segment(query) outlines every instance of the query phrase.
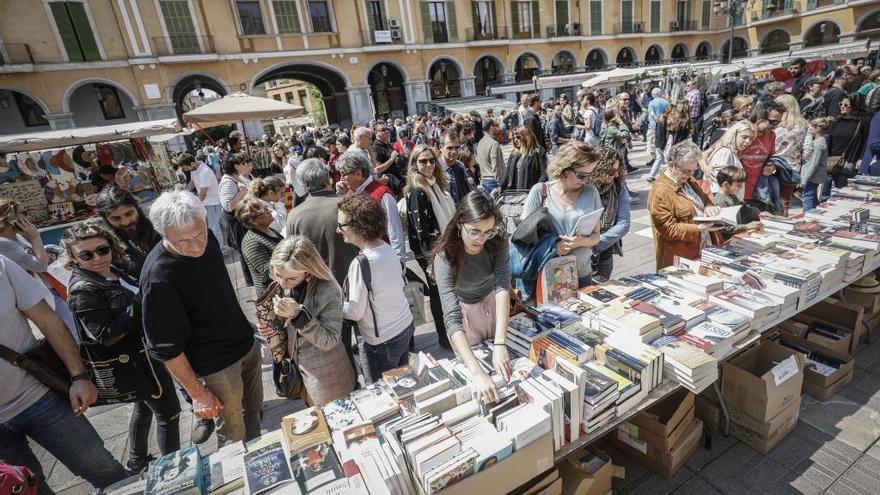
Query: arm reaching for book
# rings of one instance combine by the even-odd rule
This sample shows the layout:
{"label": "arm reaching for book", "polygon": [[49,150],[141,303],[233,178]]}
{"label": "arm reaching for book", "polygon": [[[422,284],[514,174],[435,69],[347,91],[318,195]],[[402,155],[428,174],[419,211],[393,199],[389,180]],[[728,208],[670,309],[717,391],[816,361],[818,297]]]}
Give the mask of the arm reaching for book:
{"label": "arm reaching for book", "polygon": [[471,374],[471,382],[480,399],[487,404],[496,403],[499,399],[498,394],[494,384],[490,377],[482,370],[479,363],[474,355],[464,331],[458,331],[450,336],[450,341],[457,355],[461,357],[463,362],[468,368]]}
{"label": "arm reaching for book", "polygon": [[494,370],[503,376],[506,382],[510,380],[511,368],[510,360],[506,344],[508,323],[510,311],[510,297],[508,291],[497,291],[495,294],[496,311],[495,318],[496,326],[492,356],[492,362]]}

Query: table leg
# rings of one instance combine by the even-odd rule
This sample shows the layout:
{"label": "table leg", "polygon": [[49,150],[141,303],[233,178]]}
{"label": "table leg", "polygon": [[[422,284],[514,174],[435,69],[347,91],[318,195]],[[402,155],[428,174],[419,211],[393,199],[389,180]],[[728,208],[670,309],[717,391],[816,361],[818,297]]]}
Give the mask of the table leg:
{"label": "table leg", "polygon": [[721,409],[723,417],[723,426],[722,430],[724,437],[729,437],[729,430],[730,416],[722,395],[717,379],[713,386],[714,390],[718,399]]}

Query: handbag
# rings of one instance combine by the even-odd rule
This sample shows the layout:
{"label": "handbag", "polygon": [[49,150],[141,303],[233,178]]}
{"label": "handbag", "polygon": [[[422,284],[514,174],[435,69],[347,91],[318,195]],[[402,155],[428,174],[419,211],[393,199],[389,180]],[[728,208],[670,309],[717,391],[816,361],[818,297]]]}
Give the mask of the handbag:
{"label": "handbag", "polygon": [[140,402],[151,398],[155,399],[161,397],[163,391],[148,353],[144,337],[140,335],[132,335],[111,346],[105,346],[98,343],[80,342],[80,354],[84,364],[90,372],[97,389],[97,399],[94,405]]}
{"label": "handbag", "polygon": [[37,495],[38,491],[38,483],[35,475],[31,469],[26,466],[20,466],[9,464],[4,460],[0,460],[0,493],[4,494],[21,495]]}
{"label": "handbag", "polygon": [[284,357],[281,362],[275,364],[279,370],[278,376],[275,382],[276,388],[276,395],[282,398],[293,399],[297,399],[303,397],[304,385],[301,373],[295,361],[290,357]]}
{"label": "handbag", "polygon": [[422,284],[408,279],[404,276],[404,293],[407,299],[413,319],[413,326],[416,327],[426,323],[426,318],[424,306],[424,292]]}
{"label": "handbag", "polygon": [[857,173],[855,162],[848,160],[849,155],[861,128],[861,122],[858,122],[857,127],[844,150],[842,155],[829,156],[827,163],[827,170],[829,174],[837,176],[850,177],[854,177]]}
{"label": "handbag", "polygon": [[281,398],[296,399],[301,398],[304,385],[301,373],[295,361],[290,355],[288,344],[288,336],[283,319],[276,316],[273,307],[273,298],[282,289],[277,281],[273,281],[255,301],[257,322],[270,328],[269,335],[266,339],[273,361],[273,380],[276,390],[276,395]]}
{"label": "handbag", "polygon": [[42,384],[66,397],[69,395],[69,389],[71,384],[70,375],[63,363],[45,339],[41,339],[34,348],[22,354],[0,344],[0,357],[14,366],[18,367],[29,373]]}

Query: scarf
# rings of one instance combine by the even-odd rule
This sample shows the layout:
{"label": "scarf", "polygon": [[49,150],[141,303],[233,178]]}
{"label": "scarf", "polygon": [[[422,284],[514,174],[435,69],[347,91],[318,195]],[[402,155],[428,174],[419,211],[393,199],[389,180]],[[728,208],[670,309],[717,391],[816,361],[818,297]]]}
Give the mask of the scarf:
{"label": "scarf", "polygon": [[604,210],[602,214],[600,232],[604,232],[611,228],[615,223],[618,209],[619,193],[619,187],[621,187],[616,180],[615,181],[605,186],[600,192],[600,197],[601,201],[604,206]]}
{"label": "scarf", "polygon": [[444,191],[437,185],[436,180],[432,177],[425,177],[427,183],[430,187],[430,192],[429,197],[434,214],[441,232],[445,231],[446,227],[451,219],[455,212],[454,204],[449,193]]}

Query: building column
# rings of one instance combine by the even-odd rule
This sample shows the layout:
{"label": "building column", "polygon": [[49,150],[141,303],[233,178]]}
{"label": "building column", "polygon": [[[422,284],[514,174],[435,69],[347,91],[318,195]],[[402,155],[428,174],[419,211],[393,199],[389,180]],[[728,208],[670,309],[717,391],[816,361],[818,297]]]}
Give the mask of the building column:
{"label": "building column", "polygon": [[429,93],[427,83],[429,82],[425,80],[412,80],[404,83],[404,86],[407,98],[407,104],[409,113],[413,115],[418,113],[418,108],[417,103],[430,101]]}
{"label": "building column", "polygon": [[[347,92],[340,92],[334,93],[332,101],[333,106],[332,110],[327,108],[328,123],[336,123],[343,128],[348,128],[353,124],[348,108],[349,101]],[[331,113],[333,116],[333,120],[330,120]],[[348,115],[348,118],[343,118],[344,115]]]}
{"label": "building column", "polygon": [[[515,84],[515,72],[509,72],[501,74],[501,83],[506,85],[507,84]],[[503,95],[504,99],[511,102],[518,103],[518,99],[516,93],[507,93]]]}
{"label": "building column", "polygon": [[176,109],[175,104],[155,104],[138,106],[133,108],[137,113],[140,121],[146,121],[170,118],[177,118]]}
{"label": "building column", "polygon": [[363,124],[369,123],[374,117],[371,101],[370,90],[369,86],[366,85],[362,86],[354,86],[346,88],[349,101],[349,106],[351,110],[351,116],[354,123]]}
{"label": "building column", "polygon": [[474,75],[469,77],[463,77],[460,79],[461,89],[461,95],[464,97],[471,97],[476,95],[475,86],[475,79]]}
{"label": "building column", "polygon": [[66,113],[44,114],[44,118],[48,121],[50,128],[54,130],[59,129],[71,129],[76,127],[73,118],[73,113],[68,112]]}

